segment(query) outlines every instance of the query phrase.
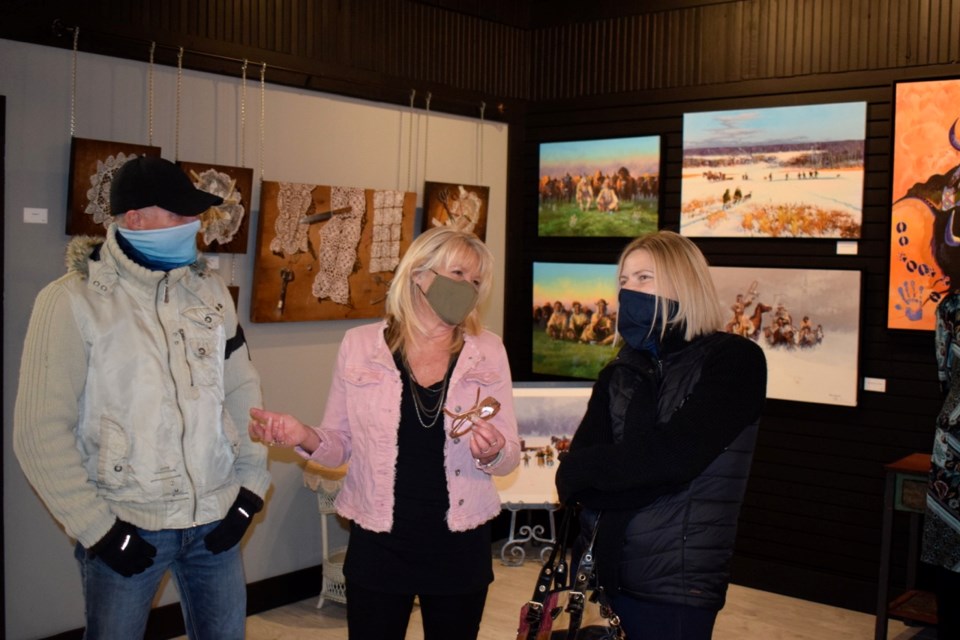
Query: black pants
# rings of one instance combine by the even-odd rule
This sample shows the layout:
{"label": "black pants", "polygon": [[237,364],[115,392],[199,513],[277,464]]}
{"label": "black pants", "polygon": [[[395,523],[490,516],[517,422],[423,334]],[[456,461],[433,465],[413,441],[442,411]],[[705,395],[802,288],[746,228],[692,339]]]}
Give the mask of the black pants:
{"label": "black pants", "polygon": [[938,610],[938,638],[945,639],[955,639],[960,638],[960,574],[938,566],[936,576],[936,591]]}
{"label": "black pants", "polygon": [[[352,585],[347,579],[346,586],[348,633],[350,640],[404,640],[414,601],[414,594],[395,594],[369,590]],[[487,594],[487,587],[480,592],[462,595],[419,595],[419,599],[424,631],[424,640],[476,640]]]}
{"label": "black pants", "polygon": [[647,602],[623,595],[619,595],[613,598],[611,605],[614,611],[620,618],[622,627],[628,640],[710,640],[718,611],[681,605]]}

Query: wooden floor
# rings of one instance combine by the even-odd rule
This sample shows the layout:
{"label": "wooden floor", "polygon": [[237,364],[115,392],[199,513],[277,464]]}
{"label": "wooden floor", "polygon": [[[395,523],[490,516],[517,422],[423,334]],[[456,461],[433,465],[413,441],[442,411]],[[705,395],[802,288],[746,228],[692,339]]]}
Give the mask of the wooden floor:
{"label": "wooden floor", "polygon": [[[866,614],[731,585],[726,606],[719,614],[713,640],[873,640],[875,617]],[[327,602],[319,610],[316,606],[317,600],[313,598],[249,617],[247,628],[247,640],[347,640],[345,605]],[[505,567],[496,556],[494,562],[495,581],[491,586],[479,636],[480,640],[514,640],[520,606],[529,596],[539,568],[535,561],[529,560],[521,567]],[[907,627],[896,620],[889,623],[888,640],[933,640],[937,634],[931,629]],[[415,609],[406,640],[422,640],[419,612]]]}

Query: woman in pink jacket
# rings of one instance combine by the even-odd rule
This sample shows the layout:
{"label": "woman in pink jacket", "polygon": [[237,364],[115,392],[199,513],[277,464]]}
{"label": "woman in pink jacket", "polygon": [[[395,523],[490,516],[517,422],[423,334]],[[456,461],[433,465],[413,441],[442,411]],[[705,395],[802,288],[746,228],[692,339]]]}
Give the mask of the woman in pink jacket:
{"label": "woman in pink jacket", "polygon": [[447,228],[433,228],[415,239],[398,266],[387,299],[385,321],[348,330],[341,345],[321,426],[308,427],[292,416],[253,408],[249,428],[252,436],[272,445],[293,446],[304,457],[333,468],[349,461],[348,471],[335,505],[339,514],[351,521],[351,536],[345,563],[348,629],[351,640],[404,640],[415,596],[419,597],[425,639],[476,639],[492,572],[490,520],[500,512],[500,502],[491,475],[506,475],[518,465],[520,447],[512,401],[512,384],[506,353],[499,338],[481,327],[478,306],[491,289],[491,253],[475,235]]}

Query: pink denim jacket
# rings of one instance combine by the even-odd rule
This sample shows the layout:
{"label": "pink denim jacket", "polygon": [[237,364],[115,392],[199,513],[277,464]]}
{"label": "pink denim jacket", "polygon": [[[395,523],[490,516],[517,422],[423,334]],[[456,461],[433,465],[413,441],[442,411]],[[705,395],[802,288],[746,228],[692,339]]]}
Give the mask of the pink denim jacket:
{"label": "pink denim jacket", "polygon": [[[398,451],[398,434],[402,387],[400,374],[384,338],[385,322],[356,327],[346,332],[340,347],[330,391],[321,425],[314,428],[320,438],[320,445],[311,456],[300,450],[301,455],[329,468],[349,462],[348,470],[335,504],[338,513],[370,531],[385,532],[392,530],[395,468]],[[501,409],[490,421],[501,433],[506,441],[501,460],[488,468],[481,468],[472,456],[469,447],[471,435],[445,439],[444,454],[450,506],[446,521],[452,532],[475,528],[498,514],[501,508],[498,493],[490,475],[507,475],[519,464],[520,446],[512,397],[512,382],[506,352],[499,337],[485,330],[480,336],[465,336],[465,343],[450,379],[446,407],[457,414],[474,406],[479,388],[481,400],[490,395],[500,401]],[[444,428],[449,434],[452,419],[445,415]]]}

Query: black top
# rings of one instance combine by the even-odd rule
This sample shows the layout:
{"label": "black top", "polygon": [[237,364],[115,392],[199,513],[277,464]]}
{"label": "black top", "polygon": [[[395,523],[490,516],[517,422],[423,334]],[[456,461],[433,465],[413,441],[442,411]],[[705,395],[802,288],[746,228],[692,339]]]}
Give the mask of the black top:
{"label": "black top", "polygon": [[[586,413],[557,472],[557,488],[562,501],[578,500],[588,506],[601,509],[639,507],[662,495],[670,493],[694,479],[748,426],[757,421],[764,403],[766,387],[766,364],[762,349],[750,340],[735,340],[728,334],[719,332],[698,338],[691,343],[680,341],[669,346],[661,359],[625,346],[614,360],[602,370],[593,389]],[[690,362],[698,363],[696,384],[688,396],[667,401],[662,394],[674,392],[678,385],[672,382],[664,386],[660,377],[685,380]],[[625,404],[617,409],[618,417],[611,414],[623,389],[618,389],[617,374],[627,369],[632,373],[622,387],[634,386]],[[621,421],[622,439],[614,438],[617,420]],[[701,359],[686,357],[698,350],[705,352]],[[661,414],[665,406],[671,410],[665,415]]]}
{"label": "black top", "polygon": [[[447,378],[427,389],[412,382],[398,354],[394,359],[401,374],[402,391],[394,495],[393,529],[388,533],[371,532],[353,523],[344,570],[345,577],[353,583],[367,589],[393,593],[462,594],[482,591],[492,580],[491,531],[489,522],[466,532],[451,532],[445,520],[450,501],[446,483],[444,449],[446,436],[442,415],[432,427],[423,427],[415,410],[411,387],[420,394],[422,404],[433,408],[456,363],[456,357],[452,358]],[[427,424],[430,420],[421,416]]]}

